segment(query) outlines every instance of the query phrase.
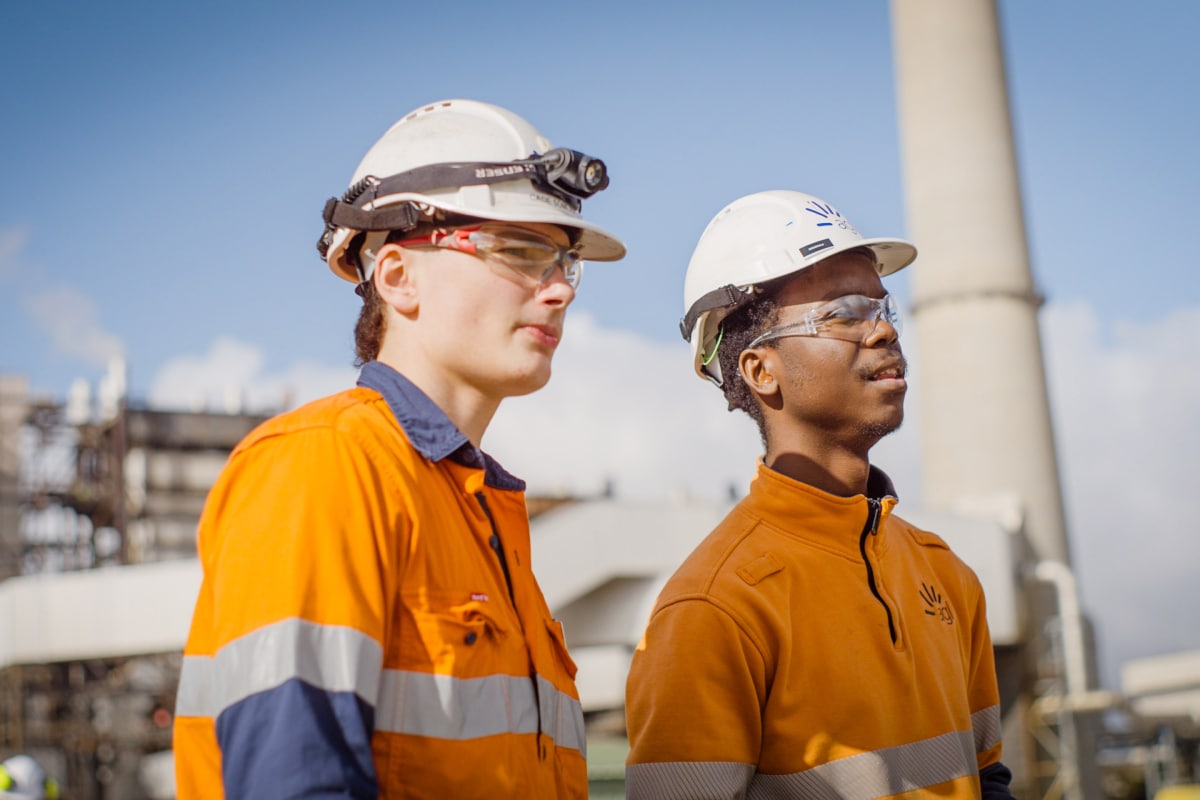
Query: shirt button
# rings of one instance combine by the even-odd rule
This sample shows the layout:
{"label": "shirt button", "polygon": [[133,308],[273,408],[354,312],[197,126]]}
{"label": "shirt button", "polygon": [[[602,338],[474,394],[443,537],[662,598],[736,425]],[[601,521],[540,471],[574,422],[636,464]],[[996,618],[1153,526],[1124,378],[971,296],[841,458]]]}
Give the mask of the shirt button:
{"label": "shirt button", "polygon": [[472,645],[476,642],[477,638],[477,632],[471,631],[466,634],[464,638],[464,643],[467,645]]}

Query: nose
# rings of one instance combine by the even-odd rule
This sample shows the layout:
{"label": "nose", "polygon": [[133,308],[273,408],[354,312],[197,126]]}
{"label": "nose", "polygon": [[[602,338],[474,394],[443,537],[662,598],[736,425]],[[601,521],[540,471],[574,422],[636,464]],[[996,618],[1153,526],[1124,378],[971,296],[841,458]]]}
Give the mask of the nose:
{"label": "nose", "polygon": [[576,290],[567,279],[561,266],[556,266],[549,275],[536,289],[538,302],[554,307],[566,307],[575,299]]}
{"label": "nose", "polygon": [[898,342],[899,338],[899,330],[894,324],[881,315],[876,318],[872,327],[863,340],[863,347],[871,347]]}

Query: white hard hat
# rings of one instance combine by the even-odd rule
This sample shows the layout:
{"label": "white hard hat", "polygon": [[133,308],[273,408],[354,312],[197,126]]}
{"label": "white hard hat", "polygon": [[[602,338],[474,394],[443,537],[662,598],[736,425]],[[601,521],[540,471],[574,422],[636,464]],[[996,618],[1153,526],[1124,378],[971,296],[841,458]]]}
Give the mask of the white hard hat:
{"label": "white hard hat", "polygon": [[910,264],[916,257],[916,248],[907,241],[890,238],[866,238],[830,204],[808,194],[784,190],[771,190],[745,196],[724,207],[710,222],[702,234],[688,266],[684,284],[684,316],[679,327],[684,338],[691,342],[696,373],[721,386],[720,366],[715,351],[719,343],[721,320],[751,300],[760,285],[794,273],[839,253],[863,246],[873,251],[880,276],[886,276]]}
{"label": "white hard hat", "polygon": [[[438,209],[451,214],[497,221],[549,223],[571,231],[582,258],[594,261],[615,261],[625,256],[625,244],[602,228],[581,218],[580,202],[609,184],[604,162],[575,151],[555,147],[527,121],[502,107],[471,100],[448,100],[420,107],[400,119],[371,147],[355,171],[348,191],[340,198],[331,198],[324,211],[326,229],[317,248],[336,275],[356,283],[371,277],[374,250],[382,244],[388,231],[409,229]],[[375,232],[359,239],[359,233]]]}
{"label": "white hard hat", "polygon": [[36,760],[29,755],[14,755],[0,764],[0,798],[11,798],[15,800],[51,800],[58,797],[57,783],[48,777],[46,772]]}

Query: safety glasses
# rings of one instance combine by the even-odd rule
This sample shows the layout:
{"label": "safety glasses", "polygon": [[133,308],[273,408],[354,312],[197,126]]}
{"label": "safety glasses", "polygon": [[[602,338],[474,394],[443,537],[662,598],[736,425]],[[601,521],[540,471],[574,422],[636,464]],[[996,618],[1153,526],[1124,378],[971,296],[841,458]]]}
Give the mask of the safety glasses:
{"label": "safety glasses", "polygon": [[573,289],[577,289],[582,279],[583,263],[577,250],[560,245],[549,237],[528,229],[500,224],[486,223],[482,225],[450,229],[439,229],[426,236],[393,241],[402,247],[425,247],[451,249],[480,257],[486,263],[505,268],[504,276],[517,276],[522,283],[532,288],[540,288],[550,280],[555,270],[560,268],[566,281]]}
{"label": "safety glasses", "polygon": [[890,293],[881,298],[872,298],[860,295],[845,295],[834,300],[789,307],[793,309],[808,308],[798,320],[793,320],[770,328],[751,341],[747,349],[753,348],[767,341],[785,337],[800,336],[832,338],[861,343],[874,333],[879,321],[887,321],[899,335],[901,328],[901,320],[898,306]]}

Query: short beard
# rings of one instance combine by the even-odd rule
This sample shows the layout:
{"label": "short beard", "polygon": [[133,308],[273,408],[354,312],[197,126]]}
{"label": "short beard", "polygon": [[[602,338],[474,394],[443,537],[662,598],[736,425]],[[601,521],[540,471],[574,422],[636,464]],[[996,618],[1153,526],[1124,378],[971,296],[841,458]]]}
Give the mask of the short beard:
{"label": "short beard", "polygon": [[860,424],[856,429],[859,435],[864,439],[876,443],[883,438],[899,429],[902,425],[902,421],[893,424],[881,422],[877,423],[868,423]]}

